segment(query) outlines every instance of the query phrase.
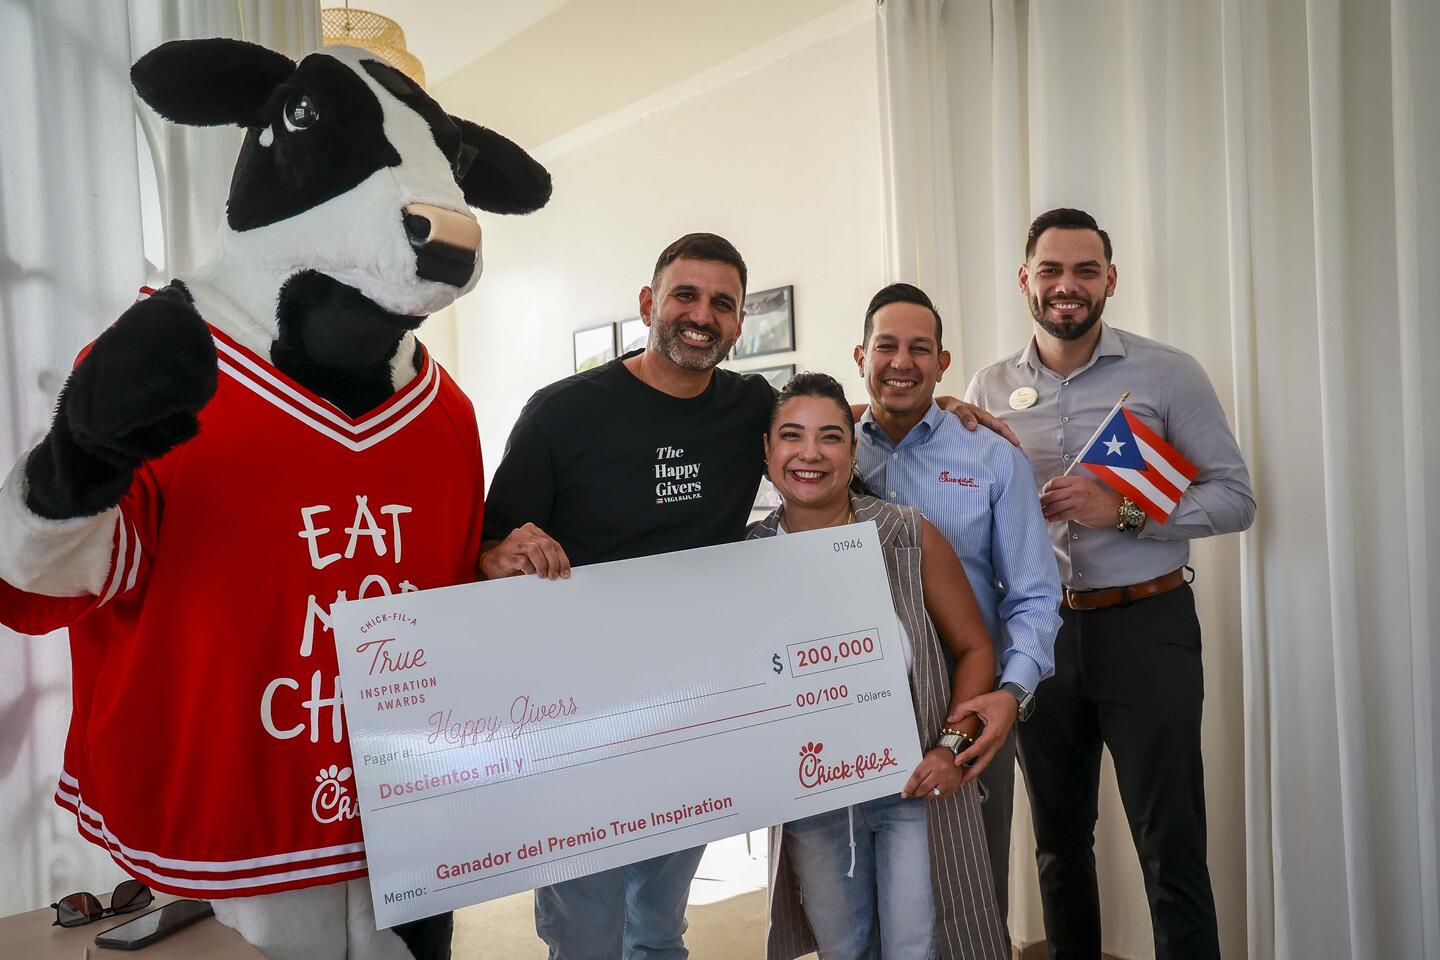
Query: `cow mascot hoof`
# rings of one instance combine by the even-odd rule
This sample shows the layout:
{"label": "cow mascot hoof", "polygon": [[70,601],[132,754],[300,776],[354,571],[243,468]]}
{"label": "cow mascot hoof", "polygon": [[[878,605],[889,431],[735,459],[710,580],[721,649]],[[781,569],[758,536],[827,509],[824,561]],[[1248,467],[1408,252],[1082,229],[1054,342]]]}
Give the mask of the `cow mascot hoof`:
{"label": "cow mascot hoof", "polygon": [[236,165],[218,247],[205,266],[137,299],[82,355],[62,392],[50,431],[0,485],[0,621],[31,635],[69,626],[73,666],[73,714],[56,799],[128,874],[161,891],[213,900],[217,916],[274,959],[448,957],[450,914],[376,932],[329,618],[334,601],[475,580],[483,509],[483,477],[475,419],[469,402],[414,336],[422,319],[472,289],[480,273],[480,227],[470,207],[498,213],[530,213],[549,201],[550,175],[512,141],[446,112],[406,76],[364,51],[336,46],[296,62],[252,43],[213,39],[166,43],[135,63],[131,80],[142,98],[170,121],[195,125],[237,124],[248,130]]}

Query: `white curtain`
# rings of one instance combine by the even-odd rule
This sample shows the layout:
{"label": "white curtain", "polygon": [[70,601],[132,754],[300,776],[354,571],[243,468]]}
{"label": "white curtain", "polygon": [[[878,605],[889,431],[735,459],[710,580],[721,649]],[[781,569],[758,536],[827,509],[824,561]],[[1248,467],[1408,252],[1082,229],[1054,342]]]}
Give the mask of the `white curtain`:
{"label": "white curtain", "polygon": [[[0,33],[6,48],[0,71],[0,266],[0,471],[8,467],[46,432],[56,397],[78,350],[128,306],[142,283],[160,281],[199,261],[218,228],[239,138],[235,129],[182,130],[166,125],[133,97],[127,72],[134,59],[166,39],[225,35],[251,40],[299,57],[320,44],[319,5],[315,0],[131,0],[127,4],[81,0],[0,1]],[[105,892],[123,876],[106,855],[77,836],[73,818],[52,804],[69,714],[69,655],[64,632],[32,640],[0,629],[0,915],[36,908],[77,889]],[[137,736],[166,736],[166,731],[137,731]]]}
{"label": "white curtain", "polygon": [[[1429,503],[1440,477],[1440,131],[1440,5],[1431,0],[1224,0],[1170,4],[1144,0],[883,0],[878,21],[889,221],[886,264],[893,279],[913,279],[936,296],[961,373],[949,387],[960,390],[973,370],[1025,344],[1031,323],[1014,283],[1030,218],[1057,205],[1088,208],[1114,237],[1120,284],[1106,319],[1187,350],[1203,363],[1225,404],[1252,471],[1261,512],[1248,534],[1195,543],[1208,695],[1205,728],[1211,867],[1226,957],[1440,957],[1440,859],[1437,855],[1440,665],[1440,506]],[[1098,834],[1106,950],[1122,957],[1151,956],[1149,921],[1134,855],[1111,780]],[[1011,924],[1018,941],[1043,939],[1028,822],[1019,799]]]}

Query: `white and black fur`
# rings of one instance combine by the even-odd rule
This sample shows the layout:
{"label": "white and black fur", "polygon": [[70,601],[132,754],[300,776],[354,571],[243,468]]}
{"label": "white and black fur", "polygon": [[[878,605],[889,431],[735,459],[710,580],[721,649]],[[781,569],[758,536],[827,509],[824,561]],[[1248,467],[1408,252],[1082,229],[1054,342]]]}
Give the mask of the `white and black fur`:
{"label": "white and black fur", "polygon": [[[236,165],[218,244],[208,263],[129,308],[97,339],[63,388],[50,431],[0,486],[0,577],[19,590],[59,597],[98,595],[108,575],[117,506],[137,467],[197,435],[199,413],[217,389],[216,353],[207,322],[271,361],[289,376],[354,417],[382,403],[413,377],[419,365],[414,330],[426,316],[473,289],[481,270],[473,207],[500,213],[526,213],[544,206],[551,192],[550,175],[518,146],[489,130],[448,114],[405,75],[360,49],[331,47],[295,63],[277,52],[232,39],[167,42],[144,56],[132,68],[132,82],[144,101],[173,122],[194,125],[238,124],[248,130]],[[426,223],[406,213],[416,203],[442,208],[445,216],[468,218],[476,249],[437,249],[423,242]],[[447,956],[449,951],[449,915],[395,929],[415,956]]]}

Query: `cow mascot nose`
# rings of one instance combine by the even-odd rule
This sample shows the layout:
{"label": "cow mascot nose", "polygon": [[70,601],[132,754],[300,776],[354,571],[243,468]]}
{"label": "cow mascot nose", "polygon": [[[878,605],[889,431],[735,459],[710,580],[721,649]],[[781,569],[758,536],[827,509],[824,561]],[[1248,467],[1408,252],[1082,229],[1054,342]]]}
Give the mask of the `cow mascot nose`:
{"label": "cow mascot nose", "polygon": [[428,204],[414,203],[404,207],[404,225],[410,243],[417,255],[417,274],[420,278],[462,287],[470,280],[476,264],[481,240],[481,229],[474,217]]}
{"label": "cow mascot nose", "polygon": [[470,290],[480,275],[481,229],[471,208],[502,214],[530,213],[550,199],[549,172],[509,139],[447,112],[406,76],[364,50],[328,47],[297,62],[266,48],[225,38],[164,43],[134,64],[131,80],[144,102],[174,123],[244,127],[218,243],[207,263],[139,296],[81,355],[61,393],[49,432],[0,483],[0,623],[35,636],[68,626],[73,670],[73,711],[56,800],[75,814],[80,834],[105,849],[129,876],[167,892],[211,900],[217,917],[271,957],[449,957],[450,913],[377,931],[328,608],[335,601],[474,581],[483,518],[483,473],[474,410],[415,334],[424,317]]}

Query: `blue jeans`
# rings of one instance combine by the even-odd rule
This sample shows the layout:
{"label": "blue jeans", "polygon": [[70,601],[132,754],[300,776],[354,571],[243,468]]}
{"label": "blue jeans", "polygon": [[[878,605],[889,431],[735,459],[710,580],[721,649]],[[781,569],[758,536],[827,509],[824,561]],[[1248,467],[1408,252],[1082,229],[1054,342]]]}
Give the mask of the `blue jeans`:
{"label": "blue jeans", "polygon": [[701,846],[541,888],[535,890],[536,933],[549,945],[549,960],[686,960],[688,954],[682,939],[687,926],[684,914],[691,884],[705,848]]}
{"label": "blue jeans", "polygon": [[[925,801],[896,794],[785,824],[784,841],[797,880],[804,909],[819,946],[819,956],[826,960],[933,960],[938,956]],[[854,846],[853,878],[850,873],[852,830]]]}

